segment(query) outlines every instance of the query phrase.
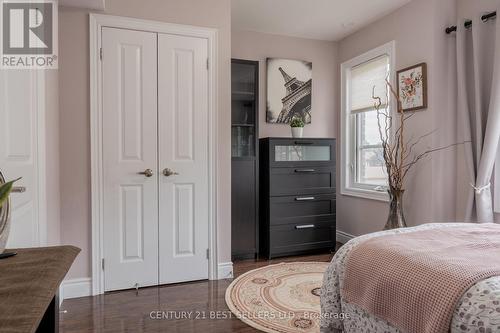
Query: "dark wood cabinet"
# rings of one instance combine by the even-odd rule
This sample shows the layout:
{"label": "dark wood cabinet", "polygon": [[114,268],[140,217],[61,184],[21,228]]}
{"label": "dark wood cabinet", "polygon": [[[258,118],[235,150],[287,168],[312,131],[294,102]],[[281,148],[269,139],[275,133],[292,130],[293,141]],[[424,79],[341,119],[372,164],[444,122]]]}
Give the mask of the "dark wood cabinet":
{"label": "dark wood cabinet", "polygon": [[259,185],[258,178],[259,173],[258,166],[258,81],[258,61],[252,61],[232,59],[232,143],[232,183],[231,187],[232,193],[231,197],[232,215],[232,259],[246,259],[256,257],[259,248],[258,243],[258,189]]}
{"label": "dark wood cabinet", "polygon": [[268,258],[290,255],[302,254],[313,251],[335,248],[336,230],[335,139],[306,139],[266,138],[260,140],[260,254]]}

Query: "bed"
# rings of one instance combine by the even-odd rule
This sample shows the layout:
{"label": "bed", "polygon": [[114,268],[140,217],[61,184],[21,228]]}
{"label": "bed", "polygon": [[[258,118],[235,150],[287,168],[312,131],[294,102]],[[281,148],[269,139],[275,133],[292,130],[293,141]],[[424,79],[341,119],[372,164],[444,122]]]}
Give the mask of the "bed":
{"label": "bed", "polygon": [[[349,303],[340,294],[344,284],[346,262],[350,252],[363,242],[373,238],[391,234],[407,233],[422,230],[455,227],[468,227],[472,224],[445,223],[447,224],[428,224],[410,228],[378,232],[358,237],[351,240],[339,249],[325,273],[321,294],[321,332],[366,333],[404,333],[390,323],[367,312],[360,307]],[[483,280],[477,283],[464,293],[454,310],[450,326],[450,332],[454,333],[463,332],[500,332],[500,276],[495,276]]]}

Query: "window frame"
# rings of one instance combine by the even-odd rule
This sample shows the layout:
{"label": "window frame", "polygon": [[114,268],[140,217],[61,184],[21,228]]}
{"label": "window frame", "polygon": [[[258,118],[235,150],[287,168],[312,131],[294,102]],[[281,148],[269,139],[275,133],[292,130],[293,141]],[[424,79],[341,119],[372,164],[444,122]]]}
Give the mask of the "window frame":
{"label": "window frame", "polygon": [[357,182],[357,177],[358,169],[355,164],[357,159],[356,156],[358,154],[356,142],[359,138],[359,130],[351,130],[359,127],[356,117],[350,117],[351,112],[350,107],[350,97],[349,84],[351,76],[351,69],[362,64],[374,59],[385,55],[389,56],[389,64],[390,68],[389,75],[389,81],[394,87],[395,69],[395,40],[385,44],[351,59],[341,64],[341,122],[340,126],[341,134],[341,162],[340,166],[341,180],[341,194],[344,195],[357,197],[388,202],[390,197],[385,189],[381,190],[379,185],[371,185]]}
{"label": "window frame", "polygon": [[[354,124],[350,127],[356,129],[354,135],[354,143],[351,148],[353,154],[351,163],[355,164],[354,171],[353,179],[352,181],[353,187],[370,190],[370,189],[375,188],[381,187],[383,185],[373,185],[365,183],[358,182],[358,180],[361,176],[361,168],[357,166],[357,165],[361,159],[362,151],[372,149],[379,149],[383,148],[382,143],[374,145],[360,143],[362,142],[362,125],[360,120],[357,116],[361,114],[361,113],[355,115]],[[376,110],[374,109],[366,112],[371,112]],[[385,192],[385,186],[384,189]]]}

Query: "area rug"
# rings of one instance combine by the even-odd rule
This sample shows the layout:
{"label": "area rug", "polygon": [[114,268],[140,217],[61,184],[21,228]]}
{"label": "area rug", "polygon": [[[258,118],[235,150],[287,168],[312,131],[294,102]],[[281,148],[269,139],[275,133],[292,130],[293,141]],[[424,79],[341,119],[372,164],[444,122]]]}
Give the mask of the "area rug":
{"label": "area rug", "polygon": [[272,333],[281,332],[279,333],[319,332],[320,308],[320,291],[324,273],[329,263],[325,262],[296,262],[271,265],[250,271],[236,278],[227,289],[225,297],[228,307],[235,316],[247,324],[261,331]]}

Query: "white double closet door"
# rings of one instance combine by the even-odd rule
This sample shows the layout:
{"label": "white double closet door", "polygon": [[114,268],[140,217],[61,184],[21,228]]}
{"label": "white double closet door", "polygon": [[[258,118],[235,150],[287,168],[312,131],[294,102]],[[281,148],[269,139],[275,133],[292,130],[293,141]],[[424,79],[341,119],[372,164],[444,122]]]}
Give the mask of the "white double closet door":
{"label": "white double closet door", "polygon": [[104,261],[105,291],[204,279],[208,278],[209,209],[208,158],[208,73],[207,66],[208,44],[206,39],[193,37],[111,28],[102,28],[102,38],[103,162]]}

